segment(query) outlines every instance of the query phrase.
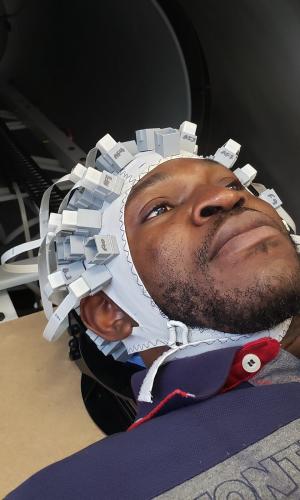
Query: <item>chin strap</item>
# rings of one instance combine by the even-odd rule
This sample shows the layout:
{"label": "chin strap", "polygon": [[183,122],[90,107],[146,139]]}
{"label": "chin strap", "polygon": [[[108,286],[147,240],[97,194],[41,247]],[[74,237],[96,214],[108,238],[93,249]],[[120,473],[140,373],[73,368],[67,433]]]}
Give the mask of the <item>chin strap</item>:
{"label": "chin strap", "polygon": [[155,378],[158,371],[162,364],[164,364],[166,360],[177,352],[191,346],[196,346],[202,343],[206,343],[215,342],[216,339],[206,339],[190,343],[188,342],[189,330],[185,324],[179,321],[170,320],[167,324],[169,332],[169,338],[168,345],[170,349],[162,354],[160,357],[155,360],[149,369],[140,389],[138,400],[141,401],[152,403],[152,390]]}
{"label": "chin strap", "polygon": [[[138,401],[152,403],[152,391],[156,375],[160,367],[171,358],[187,357],[199,354],[208,350],[208,346],[217,342],[225,346],[236,345],[242,346],[249,341],[258,339],[264,337],[270,337],[276,339],[279,343],[285,335],[293,318],[289,318],[278,325],[271,330],[262,331],[251,334],[240,335],[234,334],[235,340],[233,344],[233,339],[224,333],[220,332],[218,337],[213,336],[213,330],[211,333],[211,338],[203,338],[197,341],[189,342],[190,338],[194,332],[188,328],[183,322],[171,320],[167,324],[169,335],[168,345],[170,349],[164,353],[153,362],[146,375],[141,386],[138,397]],[[205,351],[201,345],[206,344]],[[182,354],[180,353],[185,349],[187,350]]]}

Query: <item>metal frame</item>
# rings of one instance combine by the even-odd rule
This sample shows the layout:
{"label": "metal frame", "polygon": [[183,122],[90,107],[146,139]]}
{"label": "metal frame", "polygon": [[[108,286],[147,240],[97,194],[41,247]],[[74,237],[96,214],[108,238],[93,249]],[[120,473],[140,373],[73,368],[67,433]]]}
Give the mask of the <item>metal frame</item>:
{"label": "metal frame", "polygon": [[57,127],[29,101],[18,91],[12,85],[8,84],[2,80],[0,83],[0,94],[12,107],[16,114],[35,135],[41,139],[45,148],[49,150],[54,157],[58,159],[61,165],[68,171],[77,163],[81,160],[86,157],[86,153],[80,148]]}

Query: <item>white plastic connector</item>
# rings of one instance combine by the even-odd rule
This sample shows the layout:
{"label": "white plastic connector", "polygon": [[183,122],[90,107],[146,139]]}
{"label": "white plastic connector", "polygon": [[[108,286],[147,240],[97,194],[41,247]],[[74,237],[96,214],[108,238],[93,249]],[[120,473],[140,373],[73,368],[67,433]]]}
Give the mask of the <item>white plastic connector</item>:
{"label": "white plastic connector", "polygon": [[64,273],[60,270],[58,271],[57,271],[48,275],[48,281],[50,285],[52,290],[56,290],[66,285],[66,282]]}
{"label": "white plastic connector", "polygon": [[89,286],[86,282],[82,277],[79,277],[79,278],[72,282],[68,287],[69,289],[77,299],[80,299],[89,295],[91,291]]}
{"label": "white plastic connector", "polygon": [[180,126],[179,130],[181,135],[186,134],[191,135],[195,135],[196,133],[197,125],[194,123],[188,121],[184,121]]}
{"label": "white plastic connector", "polygon": [[77,214],[77,226],[78,228],[90,231],[94,231],[98,232],[101,228],[102,222],[102,212],[97,210],[82,209],[78,209]]}
{"label": "white plastic connector", "polygon": [[84,258],[85,254],[84,252],[85,246],[85,238],[81,236],[77,235],[71,235],[69,239],[70,241],[70,257],[73,259]]}
{"label": "white plastic connector", "polygon": [[180,149],[181,151],[185,151],[191,154],[195,153],[194,152],[197,139],[197,136],[195,135],[190,134],[186,133],[184,133],[180,135]]}
{"label": "white plastic connector", "polygon": [[70,256],[70,237],[68,236],[66,236],[63,241],[63,255],[64,261],[68,262],[68,261],[72,260]]}
{"label": "white plastic connector", "polygon": [[231,139],[229,139],[225,144],[223,147],[219,148],[215,154],[213,160],[223,165],[228,168],[232,167],[236,161],[241,148],[240,144],[235,141]]}
{"label": "white plastic connector", "polygon": [[99,263],[103,264],[107,262],[119,254],[119,251],[116,239],[113,235],[97,235],[88,241],[86,245],[85,252],[86,258],[88,263]]}
{"label": "white plastic connector", "polygon": [[105,201],[111,202],[113,201],[120,195],[125,181],[124,178],[123,178],[119,176],[114,176],[114,178],[112,183],[110,186],[110,191],[105,199]]}
{"label": "white plastic connector", "polygon": [[75,262],[64,264],[60,266],[60,270],[64,275],[66,285],[74,281],[79,277],[82,275],[85,270],[85,268],[82,261],[75,261]]}
{"label": "white plastic connector", "polygon": [[131,154],[122,143],[118,142],[115,147],[99,158],[99,161],[102,162],[102,157],[105,162],[104,165],[109,164],[109,171],[118,172],[120,171],[131,162],[135,158]]}
{"label": "white plastic connector", "polygon": [[111,280],[112,276],[105,266],[97,264],[98,265],[93,266],[88,269],[82,274],[82,278],[86,284],[89,288],[92,295],[103,289]]}
{"label": "white plastic connector", "polygon": [[235,155],[239,154],[241,146],[240,144],[235,141],[231,139],[230,139],[226,142],[225,147],[225,148],[233,154]]}
{"label": "white plastic connector", "polygon": [[96,146],[101,153],[104,154],[106,153],[116,146],[117,142],[114,140],[110,134],[107,134],[101,138],[97,143]]}
{"label": "white plastic connector", "polygon": [[154,135],[155,131],[161,130],[158,128],[151,128],[149,129],[141,129],[136,131],[136,137],[137,147],[139,152],[154,150],[155,146],[155,142]]}
{"label": "white plastic connector", "polygon": [[133,156],[132,155],[121,142],[117,142],[107,133],[103,138],[98,141],[96,146],[102,154],[96,161],[96,165],[104,167],[107,170],[111,172],[115,171],[118,172],[121,170],[133,160]]}
{"label": "white plastic connector", "polygon": [[64,252],[64,247],[63,238],[58,238],[60,237],[56,238],[56,248],[57,260],[58,264],[63,264],[65,263]]}
{"label": "white plastic connector", "polygon": [[64,230],[75,230],[77,226],[77,211],[75,211],[63,210],[62,215],[61,229]]}
{"label": "white plastic connector", "polygon": [[122,143],[125,147],[133,156],[137,154],[139,152],[137,146],[137,144],[135,140],[130,140],[132,141],[125,141]]}
{"label": "white plastic connector", "polygon": [[278,208],[282,205],[282,201],[281,200],[277,194],[274,189],[268,189],[259,194],[259,198],[267,202],[273,206],[273,208],[277,209]]}
{"label": "white plastic connector", "polygon": [[78,163],[72,170],[70,174],[70,180],[75,183],[82,179],[85,176],[87,168],[80,163]]}
{"label": "white plastic connector", "polygon": [[160,129],[154,132],[155,150],[158,153],[163,157],[174,156],[178,155],[180,152],[180,136],[178,130],[171,128],[163,128],[165,129]]}
{"label": "white plastic connector", "polygon": [[50,232],[54,232],[54,233],[61,227],[62,221],[62,214],[54,213],[50,213],[50,215],[48,223],[48,231]]}
{"label": "white plastic connector", "polygon": [[82,180],[81,184],[82,186],[90,191],[94,191],[100,183],[101,181],[101,172],[93,168],[89,167],[86,171],[86,173]]}
{"label": "white plastic connector", "polygon": [[233,172],[243,185],[244,187],[248,187],[251,184],[255,178],[257,174],[257,170],[249,164],[246,164],[243,168],[238,168]]}
{"label": "white plastic connector", "polygon": [[99,184],[95,192],[105,200],[110,202],[117,198],[121,192],[124,183],[124,179],[122,177],[114,175],[104,170],[101,175],[101,179]]}

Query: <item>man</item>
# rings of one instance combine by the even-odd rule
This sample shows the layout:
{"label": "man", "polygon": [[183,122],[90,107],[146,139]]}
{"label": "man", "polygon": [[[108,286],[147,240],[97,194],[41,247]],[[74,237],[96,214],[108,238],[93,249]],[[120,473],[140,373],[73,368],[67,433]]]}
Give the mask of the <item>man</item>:
{"label": "man", "polygon": [[[75,280],[63,305],[58,308],[58,320],[51,319],[44,336],[55,338],[62,325],[61,311],[71,304],[75,293],[80,300],[81,316],[88,329],[110,342],[123,341],[129,354],[138,352],[149,369],[134,376],[133,385],[139,405],[137,420],[127,432],[106,439],[40,472],[11,494],[8,498],[180,498],[184,499],[267,498],[300,498],[300,323],[297,316],[300,311],[300,268],[296,245],[282,219],[270,204],[252,194],[239,170],[235,174],[216,160],[233,158],[235,151],[222,148],[213,160],[196,157],[191,150],[161,155],[165,137],[177,133],[172,129],[154,130],[155,153],[137,153],[122,172],[125,182],[122,195],[103,210],[102,235],[111,230],[118,243],[119,255],[104,263],[112,277],[111,281],[101,275],[102,291],[90,282],[90,275],[86,276],[87,291],[83,291],[81,277]],[[93,272],[97,272],[95,258],[103,266],[98,245],[92,258],[85,257]],[[70,228],[65,220],[69,213],[63,213],[58,235]],[[103,151],[103,141],[99,146],[102,156],[102,164],[108,161],[107,154],[117,146]],[[85,171],[83,185],[86,189],[88,175]],[[185,140],[182,124],[179,141]],[[102,249],[108,240],[102,239]]]}

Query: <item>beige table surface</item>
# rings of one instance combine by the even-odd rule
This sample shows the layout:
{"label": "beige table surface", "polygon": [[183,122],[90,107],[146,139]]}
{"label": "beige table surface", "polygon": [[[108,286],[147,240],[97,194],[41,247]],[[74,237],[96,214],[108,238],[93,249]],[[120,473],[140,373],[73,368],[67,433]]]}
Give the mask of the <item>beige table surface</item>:
{"label": "beige table surface", "polygon": [[45,315],[41,312],[10,321],[0,325],[0,352],[1,356],[0,375],[0,499],[35,472],[43,467],[77,451],[100,439],[104,436],[88,416],[81,397],[80,384],[80,371],[68,358],[68,335],[64,334],[57,342],[51,344],[42,338],[42,330],[45,323]]}

